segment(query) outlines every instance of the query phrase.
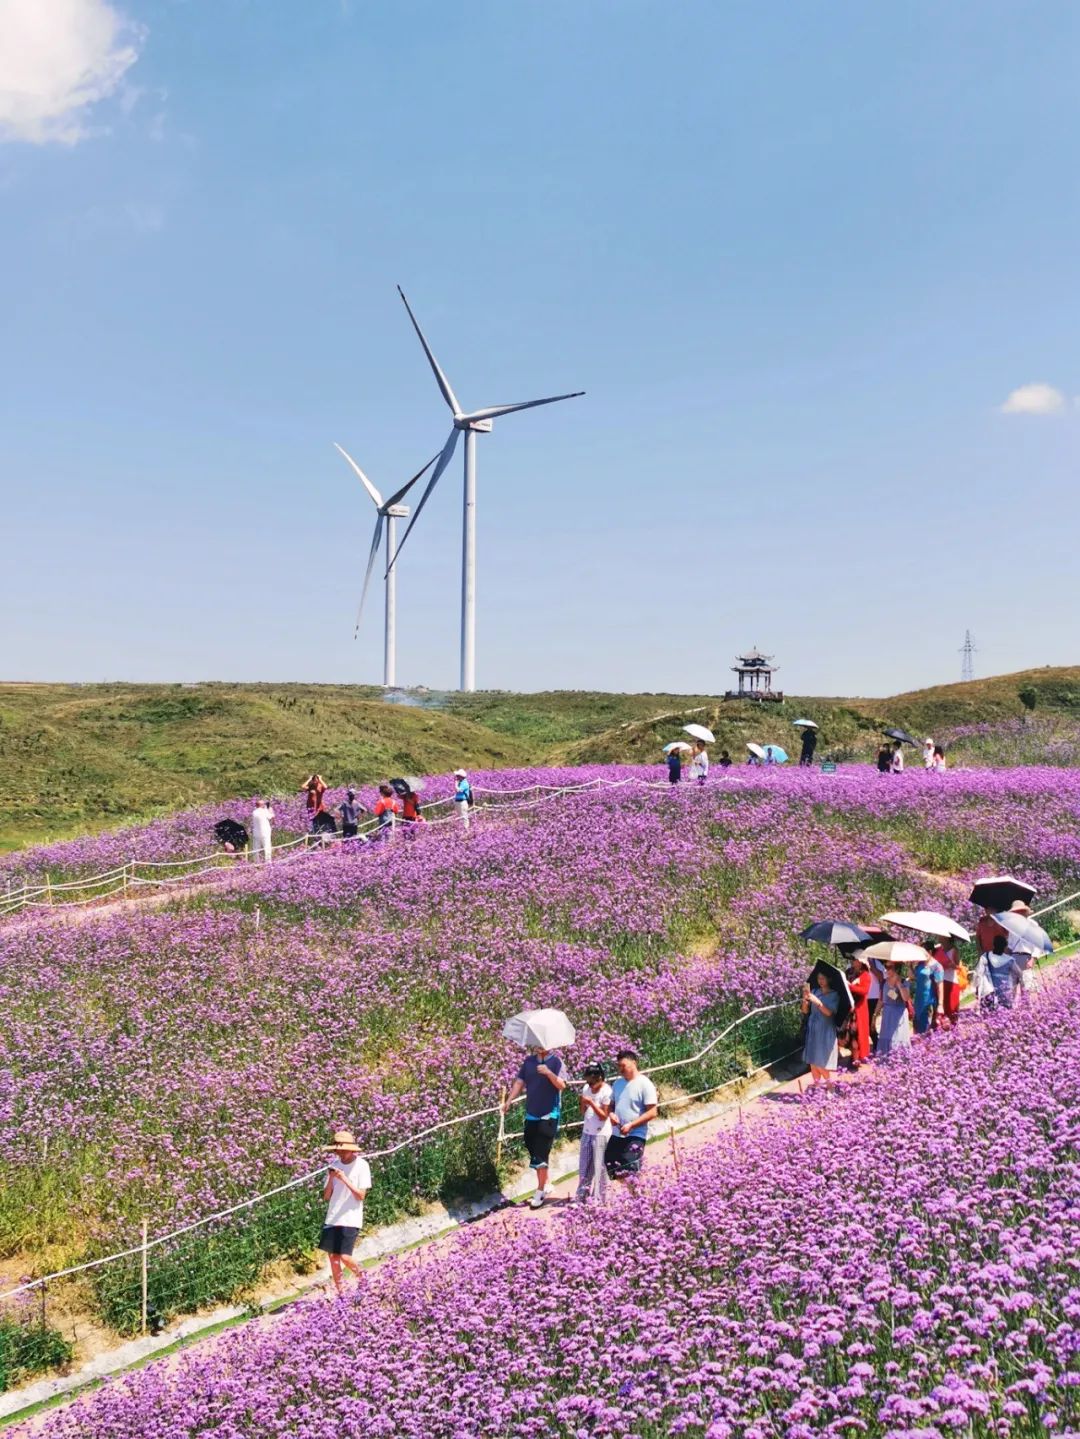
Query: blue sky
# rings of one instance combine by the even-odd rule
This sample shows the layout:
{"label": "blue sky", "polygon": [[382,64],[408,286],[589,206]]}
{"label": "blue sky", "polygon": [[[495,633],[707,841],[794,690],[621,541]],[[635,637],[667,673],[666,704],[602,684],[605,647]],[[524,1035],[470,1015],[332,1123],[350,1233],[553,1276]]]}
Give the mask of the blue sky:
{"label": "blue sky", "polygon": [[[484,687],[718,690],[740,646],[774,651],[793,692],[881,694],[958,677],[965,627],[978,641],[977,673],[1077,661],[1076,474],[1080,443],[1080,287],[1077,278],[1080,10],[1068,0],[736,5],[720,0],[576,0],[361,3],[357,0],[8,0],[0,13],[0,260],[6,293],[0,363],[0,457],[7,533],[0,674],[16,679],[261,679],[377,682],[381,674],[381,592],[375,588],[359,642],[351,630],[374,514],[331,442],[342,442],[385,490],[406,477],[446,439],[448,419],[394,288],[402,284],[461,400],[471,407],[584,388],[586,398],[501,420],[479,443],[479,683]],[[460,459],[445,474],[400,561],[399,677],[440,687],[457,681]]]}

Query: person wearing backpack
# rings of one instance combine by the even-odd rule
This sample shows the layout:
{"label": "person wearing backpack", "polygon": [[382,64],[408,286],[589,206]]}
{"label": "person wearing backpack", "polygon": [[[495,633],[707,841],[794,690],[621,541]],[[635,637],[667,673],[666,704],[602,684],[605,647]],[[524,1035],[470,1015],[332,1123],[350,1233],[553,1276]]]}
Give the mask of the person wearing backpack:
{"label": "person wearing backpack", "polygon": [[466,833],[470,827],[470,812],[474,802],[472,789],[468,779],[467,773],[464,769],[460,768],[453,772],[455,787],[453,802]]}

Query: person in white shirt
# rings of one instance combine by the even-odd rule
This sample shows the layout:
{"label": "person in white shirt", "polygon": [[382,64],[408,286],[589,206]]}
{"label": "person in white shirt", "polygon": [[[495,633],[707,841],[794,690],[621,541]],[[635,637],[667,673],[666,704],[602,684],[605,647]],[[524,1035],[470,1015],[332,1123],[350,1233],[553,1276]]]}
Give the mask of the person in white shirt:
{"label": "person in white shirt", "polygon": [[318,1247],[328,1255],[333,1282],[338,1295],[342,1293],[342,1265],[359,1278],[360,1266],[352,1257],[355,1244],[363,1224],[363,1205],[372,1183],[370,1168],[350,1131],[342,1130],[332,1134],[330,1149],[338,1163],[329,1165],[323,1197],[329,1203]]}
{"label": "person in white shirt", "polygon": [[890,773],[897,774],[904,772],[904,759],[901,742],[897,740],[894,745],[893,751],[890,762]]}
{"label": "person in white shirt", "polygon": [[923,765],[926,770],[930,770],[934,768],[935,745],[933,739],[929,737],[924,740],[922,755]]}
{"label": "person in white shirt", "polygon": [[699,785],[704,785],[709,772],[709,758],[705,742],[698,739],[695,740],[689,772],[689,778],[697,780]]}
{"label": "person in white shirt", "polygon": [[274,819],[274,811],[266,800],[256,799],[251,818],[252,856],[257,862],[260,858],[266,863],[270,863],[272,858],[272,823]]}
{"label": "person in white shirt", "polygon": [[607,1175],[605,1164],[605,1152],[612,1130],[610,1115],[613,1088],[606,1082],[603,1064],[595,1063],[585,1068],[584,1075],[586,1083],[580,1100],[583,1117],[583,1127],[579,1151],[578,1184],[575,1201],[583,1204],[591,1198],[602,1203],[606,1197]]}

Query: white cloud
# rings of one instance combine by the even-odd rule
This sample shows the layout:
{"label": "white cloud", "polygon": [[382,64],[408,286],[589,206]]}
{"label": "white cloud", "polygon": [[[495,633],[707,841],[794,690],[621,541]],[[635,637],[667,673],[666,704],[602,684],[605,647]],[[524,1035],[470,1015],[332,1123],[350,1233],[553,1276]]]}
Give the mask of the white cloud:
{"label": "white cloud", "polygon": [[1001,412],[1005,414],[1017,414],[1044,415],[1056,413],[1064,408],[1066,401],[1062,392],[1055,387],[1046,383],[1036,382],[1021,386],[1011,392],[1001,407]]}
{"label": "white cloud", "polygon": [[0,0],[0,140],[72,144],[87,136],[86,109],[116,92],[125,74],[135,62],[145,32],[125,20],[106,0]]}

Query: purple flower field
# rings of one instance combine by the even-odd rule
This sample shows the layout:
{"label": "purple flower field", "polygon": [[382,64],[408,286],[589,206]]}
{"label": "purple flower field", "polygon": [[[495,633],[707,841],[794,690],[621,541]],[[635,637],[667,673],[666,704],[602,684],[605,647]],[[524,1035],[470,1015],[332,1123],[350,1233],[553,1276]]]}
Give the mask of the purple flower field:
{"label": "purple flower field", "polygon": [[412,1255],[365,1276],[353,1297],[301,1304],[269,1327],[249,1326],[179,1360],[139,1372],[46,1419],[38,1431],[53,1439],[137,1439],[153,1435],[323,1439],[534,1439],[553,1433],[588,1439],[685,1435],[700,1439],[936,1439],[1074,1436],[1080,1431],[1080,1293],[1075,1262],[1080,1249],[1080,979],[1073,970],[1027,1009],[977,1019],[838,1093],[777,1107],[777,1117],[723,1134],[671,1179],[656,1173],[604,1209],[569,1211],[551,1223],[462,1236],[447,1253]]}
{"label": "purple flower field", "polygon": [[[703,789],[632,786],[568,796],[527,809],[479,811],[467,841],[455,822],[384,846],[311,853],[265,870],[246,866],[222,885],[160,910],[116,909],[74,925],[47,916],[0,930],[0,1257],[19,1256],[32,1271],[45,1244],[52,1263],[130,1244],[144,1214],[157,1235],[315,1166],[328,1128],[345,1123],[371,1148],[395,1142],[433,1122],[493,1103],[516,1058],[499,1033],[503,1017],[527,1006],[556,1005],[571,1014],[579,1032],[573,1066],[633,1041],[653,1064],[690,1055],[734,1016],[792,995],[808,964],[796,931],[823,915],[871,918],[889,907],[935,907],[971,918],[964,886],[979,871],[1010,866],[1038,883],[1043,901],[1080,887],[1080,774],[1030,770],[887,777],[856,768],[842,773],[734,771]],[[441,1141],[383,1183],[371,1207],[375,1222],[470,1179],[481,1183],[476,1150]],[[506,789],[595,779],[656,779],[656,770],[594,769],[477,775],[478,785]],[[190,814],[149,826],[156,852],[174,856],[197,831]],[[79,863],[100,864],[115,836],[91,840]],[[291,1229],[279,1252],[298,1243]]]}

